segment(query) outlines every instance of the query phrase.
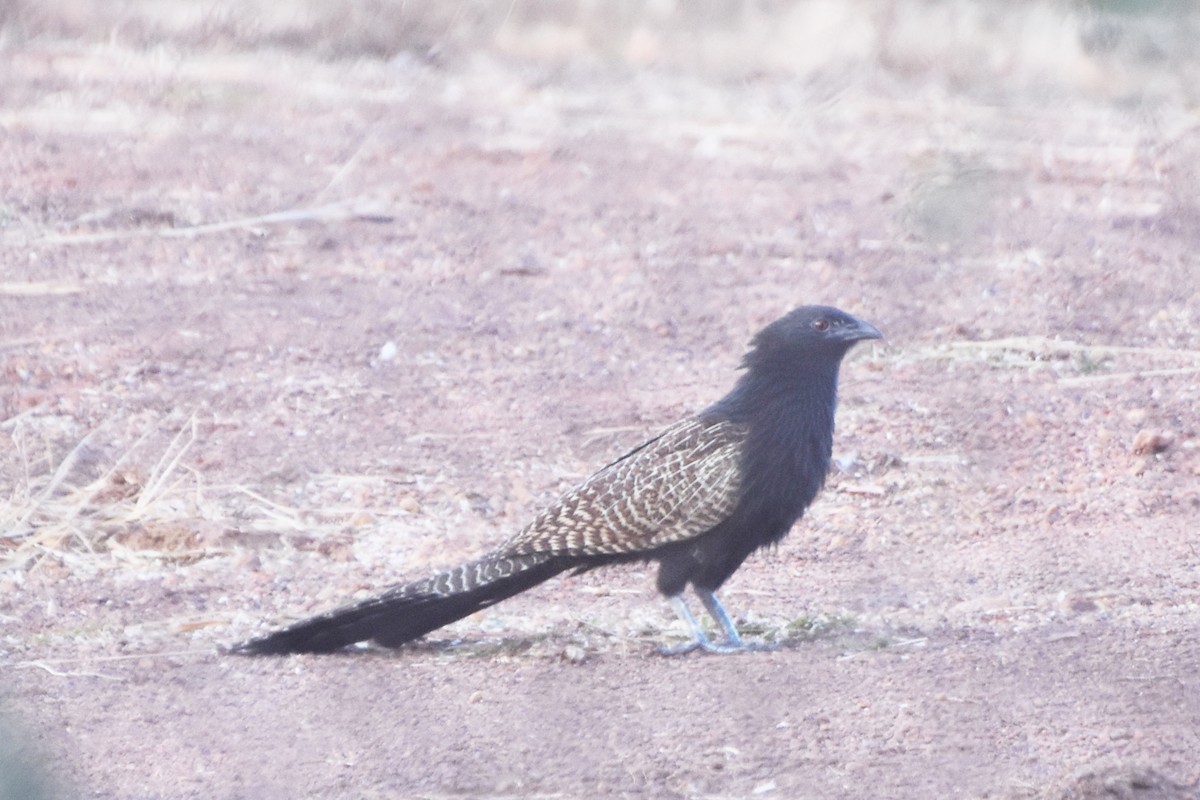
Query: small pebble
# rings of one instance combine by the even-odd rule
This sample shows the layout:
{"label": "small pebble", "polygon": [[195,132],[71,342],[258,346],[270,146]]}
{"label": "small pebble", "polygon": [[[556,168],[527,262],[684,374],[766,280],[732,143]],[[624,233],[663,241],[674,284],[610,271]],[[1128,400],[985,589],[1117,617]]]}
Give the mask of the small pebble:
{"label": "small pebble", "polygon": [[1169,448],[1173,442],[1174,438],[1172,432],[1159,430],[1143,429],[1137,433],[1133,441],[1132,448],[1134,453],[1140,455],[1148,455],[1162,452]]}

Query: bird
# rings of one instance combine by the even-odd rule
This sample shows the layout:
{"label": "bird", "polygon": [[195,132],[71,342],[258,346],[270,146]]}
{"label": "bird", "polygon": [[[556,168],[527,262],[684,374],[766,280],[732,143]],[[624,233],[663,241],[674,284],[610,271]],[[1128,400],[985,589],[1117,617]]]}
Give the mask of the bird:
{"label": "bird", "polygon": [[[687,644],[662,651],[673,654],[702,650],[720,654],[757,648],[743,640],[715,593],[753,551],[779,542],[799,520],[822,488],[831,464],[839,370],[844,356],[856,342],[883,338],[877,327],[830,306],[800,306],[762,328],[752,339],[733,388],[721,399],[675,424],[598,471],[545,508],[506,541],[476,559],[425,578],[394,586],[368,599],[346,605],[229,647],[231,653],[249,655],[333,652],[365,641],[393,649],[568,571],[577,574],[613,564],[658,562],[657,587],[691,631]],[[720,640],[709,637],[682,597],[688,586],[723,633]]]}

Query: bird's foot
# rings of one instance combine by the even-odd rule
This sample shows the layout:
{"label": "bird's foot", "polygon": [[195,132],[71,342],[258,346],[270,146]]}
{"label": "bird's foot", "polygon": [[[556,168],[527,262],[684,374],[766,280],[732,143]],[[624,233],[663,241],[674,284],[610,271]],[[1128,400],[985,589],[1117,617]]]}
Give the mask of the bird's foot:
{"label": "bird's foot", "polygon": [[680,645],[672,646],[661,646],[657,648],[658,655],[667,657],[683,655],[687,654],[699,649],[707,649],[716,645],[707,639],[703,641],[697,639],[693,639]]}
{"label": "bird's foot", "polygon": [[724,641],[716,642],[710,639],[680,596],[676,595],[671,598],[671,602],[680,618],[687,624],[692,633],[692,639],[687,643],[673,647],[659,647],[659,655],[670,656],[686,654],[699,649],[709,653],[720,654],[772,650],[778,647],[776,643],[758,642],[745,643],[741,638],[732,621],[712,592],[708,590],[696,590],[698,595],[713,618],[720,624],[725,636]]}
{"label": "bird's foot", "polygon": [[683,655],[698,650],[714,654],[724,654],[771,651],[779,648],[779,643],[755,641],[747,642],[738,637],[732,640],[728,639],[716,642],[706,636],[699,636],[683,644],[671,647],[658,647],[658,655],[669,656]]}

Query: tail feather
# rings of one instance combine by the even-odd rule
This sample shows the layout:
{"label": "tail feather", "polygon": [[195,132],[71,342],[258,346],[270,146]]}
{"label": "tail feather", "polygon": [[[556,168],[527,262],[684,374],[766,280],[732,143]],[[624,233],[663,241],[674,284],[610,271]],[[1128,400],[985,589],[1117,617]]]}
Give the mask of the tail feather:
{"label": "tail feather", "polygon": [[230,652],[248,655],[331,652],[355,643],[370,640],[387,647],[398,647],[427,633],[528,589],[572,567],[571,561],[543,554],[517,556],[488,556],[428,578],[396,587],[378,596],[301,621],[270,634],[235,645]]}

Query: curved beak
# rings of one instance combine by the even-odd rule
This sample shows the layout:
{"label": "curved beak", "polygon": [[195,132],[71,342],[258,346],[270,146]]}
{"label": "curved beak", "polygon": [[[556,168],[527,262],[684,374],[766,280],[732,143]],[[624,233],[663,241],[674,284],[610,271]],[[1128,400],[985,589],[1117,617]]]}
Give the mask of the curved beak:
{"label": "curved beak", "polygon": [[884,339],[883,335],[879,330],[869,323],[855,317],[855,325],[842,328],[839,332],[839,338],[849,342],[874,339]]}

